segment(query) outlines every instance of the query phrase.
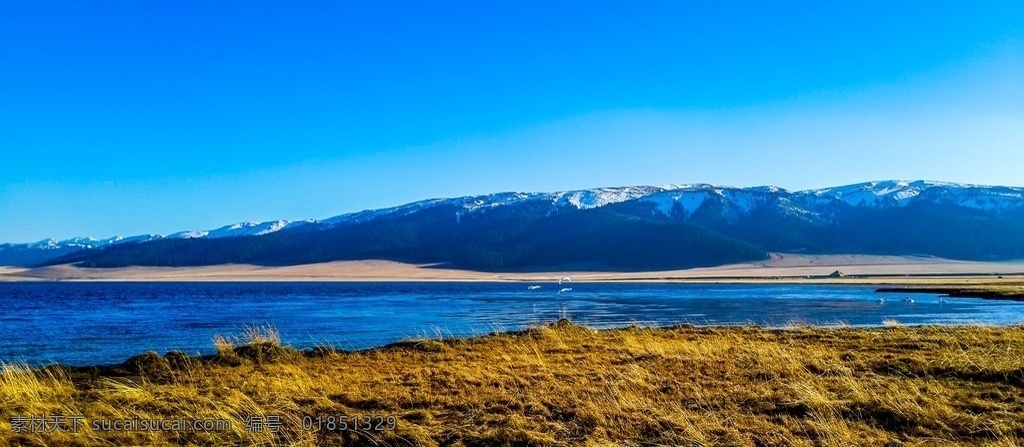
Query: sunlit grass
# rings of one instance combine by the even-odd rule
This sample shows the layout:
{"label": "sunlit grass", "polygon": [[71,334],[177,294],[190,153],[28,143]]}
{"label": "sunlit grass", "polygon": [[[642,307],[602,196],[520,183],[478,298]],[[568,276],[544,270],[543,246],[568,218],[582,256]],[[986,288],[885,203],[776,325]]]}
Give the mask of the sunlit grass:
{"label": "sunlit grass", "polygon": [[[133,368],[93,372],[55,368],[35,371],[22,366],[5,366],[0,381],[0,445],[416,445],[420,446],[635,445],[845,446],[932,445],[1020,445],[1024,440],[1024,330],[1019,327],[950,327],[816,328],[796,326],[780,330],[752,328],[629,328],[599,331],[562,321],[553,325],[468,339],[435,338],[407,341],[388,348],[346,353],[326,348],[302,352],[280,347],[280,335],[269,327],[249,329],[235,343],[219,337],[217,355],[204,360],[168,358],[169,372],[157,361],[135,362]],[[231,430],[216,432],[87,432],[75,434],[13,434],[9,422],[11,415],[59,413],[96,418],[213,418],[233,421]],[[301,430],[304,415],[395,416],[396,430],[315,432]],[[246,431],[245,420],[252,417],[280,416],[279,433]]]}

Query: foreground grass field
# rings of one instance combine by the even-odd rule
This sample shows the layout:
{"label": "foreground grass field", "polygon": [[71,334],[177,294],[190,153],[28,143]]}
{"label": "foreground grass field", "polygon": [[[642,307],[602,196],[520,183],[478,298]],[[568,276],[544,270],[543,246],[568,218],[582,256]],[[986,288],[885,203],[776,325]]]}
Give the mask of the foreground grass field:
{"label": "foreground grass field", "polygon": [[[1024,327],[891,327],[871,329],[638,328],[598,331],[561,321],[550,326],[471,339],[413,341],[371,351],[347,353],[324,349],[302,352],[280,347],[272,334],[253,332],[243,346],[218,340],[220,355],[202,360],[178,355],[144,355],[115,368],[89,370],[4,368],[0,382],[0,445],[304,445],[541,446],[576,445],[724,445],[755,446],[1024,445]],[[88,420],[177,418],[229,419],[231,428],[220,431],[92,431]],[[55,415],[84,415],[87,425],[77,433],[14,433],[12,417]],[[329,426],[330,416],[371,416],[373,428]],[[245,422],[278,420],[281,428],[250,431]],[[394,430],[384,422],[393,415]]]}

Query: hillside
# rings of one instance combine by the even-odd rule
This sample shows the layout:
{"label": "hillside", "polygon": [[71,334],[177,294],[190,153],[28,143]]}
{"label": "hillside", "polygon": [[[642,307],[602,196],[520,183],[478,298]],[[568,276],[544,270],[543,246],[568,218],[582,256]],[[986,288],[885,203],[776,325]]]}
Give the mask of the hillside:
{"label": "hillside", "polygon": [[769,252],[848,253],[883,255],[922,255],[963,260],[1000,261],[1024,258],[1024,189],[924,181],[886,181],[794,192],[774,187],[736,188],[701,184],[607,188],[551,193],[508,193],[422,201],[391,208],[353,213],[317,221],[244,223],[209,231],[185,231],[166,236],[151,235],[101,241],[84,238],[68,241],[0,246],[0,265],[27,265],[73,263],[86,267],[159,266],[197,266],[233,263],[278,266],[351,260],[380,259],[411,263],[442,263],[457,268],[498,271],[543,270],[571,266],[578,270],[659,270],[710,266],[766,259]]}

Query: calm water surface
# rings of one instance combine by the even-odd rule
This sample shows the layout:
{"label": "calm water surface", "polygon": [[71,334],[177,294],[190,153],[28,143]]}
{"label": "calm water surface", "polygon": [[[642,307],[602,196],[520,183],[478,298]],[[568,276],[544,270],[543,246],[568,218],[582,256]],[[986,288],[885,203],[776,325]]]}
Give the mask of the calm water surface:
{"label": "calm water surface", "polygon": [[572,291],[560,294],[556,283],[544,283],[540,289],[529,291],[524,283],[434,283],[0,283],[0,362],[87,364],[116,363],[147,350],[165,351],[174,350],[205,354],[213,352],[212,338],[217,334],[230,336],[241,333],[243,326],[271,324],[279,330],[284,343],[301,348],[326,345],[342,349],[356,349],[382,345],[411,337],[465,336],[520,328],[553,321],[562,316],[596,327],[614,327],[637,323],[646,325],[697,324],[754,324],[771,327],[792,324],[875,326],[892,319],[904,324],[953,324],[976,323],[1002,325],[1024,324],[1024,303],[952,298],[941,304],[937,295],[913,295],[914,304],[901,301],[907,295],[875,294],[872,287],[804,285],[718,285],[571,283]]}

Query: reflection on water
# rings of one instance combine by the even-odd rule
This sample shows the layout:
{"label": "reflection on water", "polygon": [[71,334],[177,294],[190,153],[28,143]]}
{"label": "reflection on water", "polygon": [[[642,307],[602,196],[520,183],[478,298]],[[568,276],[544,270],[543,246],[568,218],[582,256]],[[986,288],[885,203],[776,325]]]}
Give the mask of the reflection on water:
{"label": "reflection on water", "polygon": [[0,283],[0,362],[25,361],[33,364],[54,361],[73,364],[115,363],[146,350],[210,353],[214,334],[237,334],[244,324],[272,324],[278,328],[285,343],[302,348],[325,344],[346,350],[376,346],[410,337],[467,336],[548,323],[562,317],[599,328],[630,325],[715,324],[754,324],[764,326],[782,326],[790,324],[876,326],[893,319],[903,324],[953,324],[976,323],[1004,325],[1024,323],[1024,303],[950,298],[941,303],[937,295],[915,295],[913,303],[903,302],[904,295],[876,294],[871,287],[803,285],[718,285],[573,283],[573,292],[558,294],[558,284],[553,282],[531,291],[522,283]]}

